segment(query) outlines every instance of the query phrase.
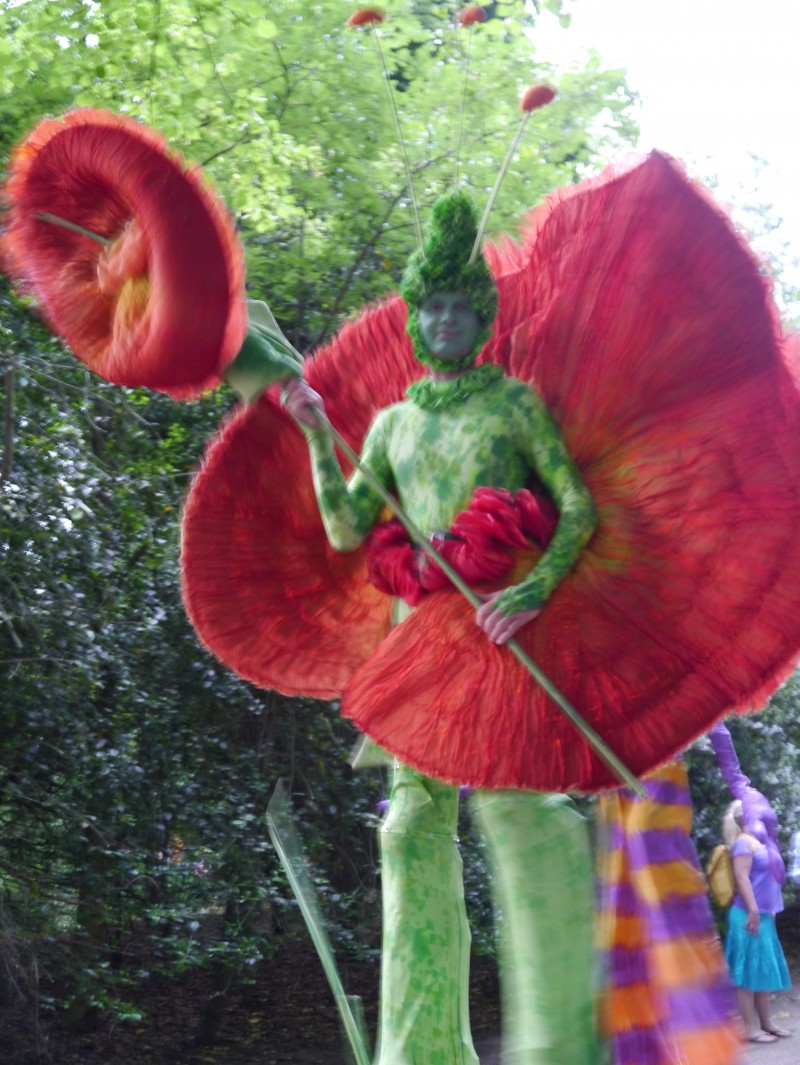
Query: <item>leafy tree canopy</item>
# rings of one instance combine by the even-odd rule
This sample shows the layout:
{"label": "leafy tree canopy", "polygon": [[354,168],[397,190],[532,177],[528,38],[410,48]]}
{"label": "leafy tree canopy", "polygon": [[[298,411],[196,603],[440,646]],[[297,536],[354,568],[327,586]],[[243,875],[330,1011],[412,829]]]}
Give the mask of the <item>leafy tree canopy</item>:
{"label": "leafy tree canopy", "polygon": [[[268,298],[289,336],[302,347],[318,341],[333,329],[338,317],[391,288],[413,245],[412,213],[403,172],[403,160],[372,32],[346,25],[354,6],[338,0],[278,0],[266,7],[257,0],[83,0],[28,0],[24,4],[0,3],[0,150],[7,150],[39,116],[77,106],[106,107],[141,119],[160,129],[175,148],[204,166],[238,220],[248,248],[251,290]],[[460,179],[483,204],[517,122],[519,94],[530,84],[552,79],[552,68],[536,48],[536,20],[561,14],[561,0],[549,0],[540,15],[522,0],[488,4],[489,21],[469,32],[458,25],[452,3],[397,2],[378,32],[399,108],[418,195],[424,208],[453,182],[465,55],[470,52]],[[534,116],[507,179],[492,223],[495,229],[514,230],[521,210],[538,202],[547,191],[582,174],[602,142],[630,143],[637,133],[629,112],[631,97],[619,71],[606,71],[593,59],[583,69],[561,77],[557,102]]]}

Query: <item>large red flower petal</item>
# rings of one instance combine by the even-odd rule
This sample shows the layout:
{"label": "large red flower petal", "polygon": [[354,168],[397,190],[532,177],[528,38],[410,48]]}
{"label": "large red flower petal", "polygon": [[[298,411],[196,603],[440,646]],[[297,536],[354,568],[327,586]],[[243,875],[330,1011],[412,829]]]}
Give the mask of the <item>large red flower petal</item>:
{"label": "large red flower petal", "polygon": [[[365,551],[339,554],[328,545],[314,495],[306,442],[297,427],[269,395],[239,411],[209,450],[191,488],[183,516],[182,566],[185,607],[201,639],[215,654],[245,678],[285,693],[332,698],[340,696],[350,676],[374,652],[389,631],[391,600],[368,583]],[[357,451],[376,410],[400,398],[404,388],[421,371],[405,334],[405,304],[397,298],[368,312],[308,361],[305,369],[311,385],[325,396],[328,416]],[[343,374],[343,365],[359,368]]]}
{"label": "large red flower petal", "polygon": [[[500,286],[500,308],[494,336],[483,355],[539,389],[556,416],[599,509],[598,533],[539,617],[521,633],[521,643],[634,772],[645,772],[681,749],[729,709],[757,707],[793,666],[800,648],[800,450],[796,445],[800,408],[796,373],[758,266],[724,217],[668,160],[656,154],[641,165],[557,194],[528,221],[525,245],[504,244],[487,252]],[[196,481],[184,525],[187,602],[204,640],[243,674],[278,690],[329,693],[345,688],[344,711],[379,742],[427,774],[483,786],[594,790],[618,783],[508,652],[490,645],[474,623],[473,611],[453,592],[436,593],[385,639],[388,601],[369,600],[361,551],[332,561],[316,512],[303,439],[266,399],[241,416],[242,439],[231,428]],[[375,411],[397,400],[418,370],[404,334],[404,307],[395,301],[365,315],[308,364],[307,378],[327,398],[330,417],[357,450]],[[241,593],[247,625],[232,624]],[[271,640],[266,669],[252,666]]]}
{"label": "large red flower petal", "polygon": [[[533,217],[524,249],[507,245],[490,253],[500,282],[501,306],[492,354],[513,373],[536,384],[556,416],[598,507],[601,520],[596,536],[543,612],[521,635],[527,651],[634,772],[643,773],[685,746],[729,710],[757,708],[795,665],[800,647],[800,449],[796,448],[800,401],[791,363],[759,267],[720,212],[666,158],[655,155],[639,166],[556,196]],[[358,725],[399,757],[431,775],[480,786],[591,790],[614,785],[614,777],[508,653],[487,645],[465,604],[444,594],[430,600],[396,630],[351,682],[342,708]]]}

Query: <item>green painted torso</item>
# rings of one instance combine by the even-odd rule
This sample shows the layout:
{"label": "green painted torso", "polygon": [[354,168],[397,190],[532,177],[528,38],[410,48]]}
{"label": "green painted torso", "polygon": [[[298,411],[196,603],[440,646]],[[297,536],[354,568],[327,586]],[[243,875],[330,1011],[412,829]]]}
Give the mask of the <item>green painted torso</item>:
{"label": "green painted torso", "polygon": [[[552,542],[531,574],[520,584],[505,590],[499,602],[504,612],[541,607],[573,563],[595,527],[593,503],[545,405],[532,389],[514,378],[500,377],[469,393],[470,376],[457,381],[424,382],[428,399],[441,395],[445,402],[430,409],[411,399],[381,410],[369,431],[362,450],[362,462],[385,487],[392,490],[417,525],[427,534],[447,529],[458,512],[466,507],[476,487],[497,487],[515,491],[525,486],[533,474],[543,483],[559,509],[559,522]],[[341,550],[355,549],[378,519],[384,505],[359,471],[345,484],[327,434],[310,434],[315,483],[321,511],[331,544]],[[467,394],[454,396],[462,387]]]}
{"label": "green painted torso", "polygon": [[517,430],[514,413],[514,396],[519,391],[518,383],[506,378],[470,396],[460,404],[439,410],[423,410],[410,400],[388,408],[377,417],[373,432],[380,433],[398,500],[425,533],[447,530],[458,512],[467,506],[474,490],[479,486],[507,488],[514,491],[524,486],[531,472],[531,464]]}

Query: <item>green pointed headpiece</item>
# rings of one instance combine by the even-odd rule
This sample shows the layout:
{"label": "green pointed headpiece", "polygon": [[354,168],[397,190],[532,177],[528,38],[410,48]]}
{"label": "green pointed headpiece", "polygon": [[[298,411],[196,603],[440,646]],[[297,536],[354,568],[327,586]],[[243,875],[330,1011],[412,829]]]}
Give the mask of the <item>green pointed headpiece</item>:
{"label": "green pointed headpiece", "polygon": [[[463,192],[451,192],[436,200],[425,235],[422,249],[412,254],[401,280],[400,291],[408,306],[407,332],[411,336],[416,357],[427,365],[440,370],[464,369],[472,363],[488,338],[497,310],[497,292],[495,284],[482,256],[469,266],[469,259],[477,235],[478,219],[474,205]],[[419,328],[417,309],[432,293],[463,291],[482,326],[472,351],[456,363],[438,359],[425,348]]]}

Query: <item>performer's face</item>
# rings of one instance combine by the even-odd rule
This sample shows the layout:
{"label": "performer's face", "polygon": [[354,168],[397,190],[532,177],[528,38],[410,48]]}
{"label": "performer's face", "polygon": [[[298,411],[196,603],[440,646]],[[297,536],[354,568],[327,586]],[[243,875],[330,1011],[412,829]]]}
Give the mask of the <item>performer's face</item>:
{"label": "performer's face", "polygon": [[419,306],[417,312],[420,331],[425,346],[430,353],[440,359],[456,361],[462,358],[471,351],[480,330],[480,323],[478,317],[471,307],[464,293],[458,291],[433,293]]}

